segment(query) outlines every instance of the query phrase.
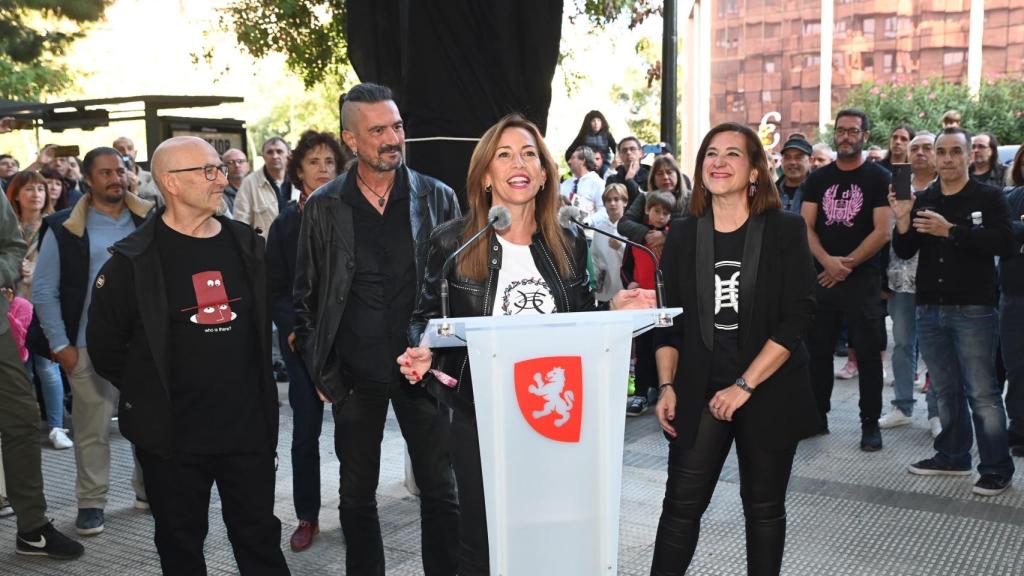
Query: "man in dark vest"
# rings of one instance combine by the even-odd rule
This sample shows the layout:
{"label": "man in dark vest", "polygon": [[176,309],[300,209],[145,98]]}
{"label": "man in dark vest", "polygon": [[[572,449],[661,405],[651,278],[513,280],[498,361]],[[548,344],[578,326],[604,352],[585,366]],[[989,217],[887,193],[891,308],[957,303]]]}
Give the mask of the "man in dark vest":
{"label": "man in dark vest", "polygon": [[[93,370],[86,339],[87,311],[92,295],[93,280],[110,255],[108,250],[113,244],[131,233],[154,205],[130,193],[126,168],[118,151],[113,148],[101,147],[89,151],[84,158],[82,167],[87,193],[71,208],[55,213],[45,219],[37,264],[34,274],[32,298],[38,320],[52,355],[68,376],[74,400],[73,434],[75,441],[77,514],[76,529],[80,535],[94,535],[104,531],[104,514],[109,488],[110,464],[110,422],[117,405],[119,392]],[[136,508],[148,509],[140,471],[136,463],[133,481],[136,497]]]}

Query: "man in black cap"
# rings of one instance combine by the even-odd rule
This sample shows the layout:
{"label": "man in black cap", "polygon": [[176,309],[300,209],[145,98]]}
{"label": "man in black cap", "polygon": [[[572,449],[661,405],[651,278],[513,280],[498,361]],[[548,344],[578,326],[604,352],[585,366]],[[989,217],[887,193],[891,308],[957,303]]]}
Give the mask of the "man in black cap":
{"label": "man in black cap", "polygon": [[784,210],[799,214],[802,196],[800,188],[811,169],[810,159],[813,149],[809,142],[801,135],[794,134],[789,137],[782,147],[782,157],[781,164],[784,174],[777,180],[776,185],[779,191]]}

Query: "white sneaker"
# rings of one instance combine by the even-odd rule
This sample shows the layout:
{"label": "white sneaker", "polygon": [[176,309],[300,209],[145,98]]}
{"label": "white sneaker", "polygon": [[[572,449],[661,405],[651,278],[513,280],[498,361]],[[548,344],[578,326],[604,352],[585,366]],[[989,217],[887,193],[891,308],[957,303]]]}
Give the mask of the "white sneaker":
{"label": "white sneaker", "polygon": [[834,374],[835,378],[844,380],[848,380],[858,376],[858,369],[856,363],[851,362],[848,360],[844,366]]}
{"label": "white sneaker", "polygon": [[933,439],[938,437],[942,430],[942,426],[938,416],[929,418],[929,422],[930,432]]}
{"label": "white sneaker", "polygon": [[912,418],[903,414],[903,412],[898,409],[894,409],[881,417],[878,422],[880,428],[885,429],[912,424]]}
{"label": "white sneaker", "polygon": [[67,435],[68,429],[53,428],[49,434],[49,438],[54,448],[60,450],[71,448],[74,445]]}

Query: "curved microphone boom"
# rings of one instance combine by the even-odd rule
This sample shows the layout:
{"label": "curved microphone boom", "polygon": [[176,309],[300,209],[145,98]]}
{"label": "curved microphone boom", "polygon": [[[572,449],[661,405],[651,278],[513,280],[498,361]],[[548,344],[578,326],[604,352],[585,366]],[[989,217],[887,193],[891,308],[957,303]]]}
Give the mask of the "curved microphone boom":
{"label": "curved microphone boom", "polygon": [[600,234],[644,251],[653,261],[655,273],[655,291],[657,308],[664,308],[664,299],[663,295],[664,283],[662,272],[659,265],[659,258],[648,247],[623,237],[589,225],[582,222],[582,213],[578,208],[571,206],[563,206],[558,213],[558,222],[563,228],[572,229],[577,226]]}
{"label": "curved microphone boom", "polygon": [[440,285],[441,312],[443,318],[448,318],[450,313],[449,302],[449,287],[447,276],[458,255],[471,245],[485,233],[490,228],[500,231],[507,229],[511,224],[511,213],[505,206],[496,205],[491,207],[488,212],[486,225],[478,231],[452,253],[445,261],[442,267]]}

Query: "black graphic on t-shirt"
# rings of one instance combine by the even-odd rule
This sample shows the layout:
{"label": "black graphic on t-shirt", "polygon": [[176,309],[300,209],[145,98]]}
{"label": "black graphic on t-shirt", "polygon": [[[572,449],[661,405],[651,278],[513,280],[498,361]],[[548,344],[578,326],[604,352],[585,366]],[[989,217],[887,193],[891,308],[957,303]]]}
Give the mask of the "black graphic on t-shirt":
{"label": "black graphic on t-shirt", "polygon": [[741,262],[733,260],[724,260],[715,263],[715,329],[731,331],[738,329],[739,302],[739,282]]}
{"label": "black graphic on t-shirt", "polygon": [[502,302],[501,309],[504,315],[517,315],[525,312],[542,314],[553,313],[554,310],[544,310],[543,306],[550,299],[550,291],[545,281],[538,278],[525,278],[510,283],[502,295]]}

